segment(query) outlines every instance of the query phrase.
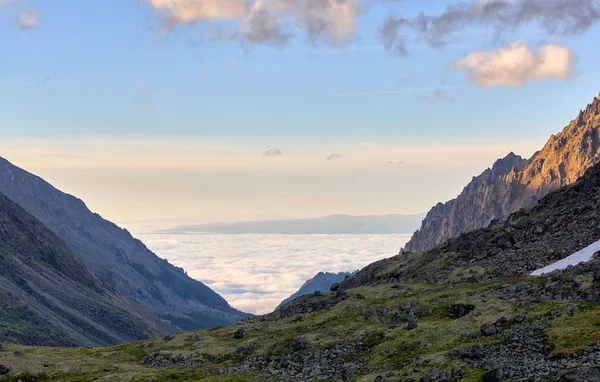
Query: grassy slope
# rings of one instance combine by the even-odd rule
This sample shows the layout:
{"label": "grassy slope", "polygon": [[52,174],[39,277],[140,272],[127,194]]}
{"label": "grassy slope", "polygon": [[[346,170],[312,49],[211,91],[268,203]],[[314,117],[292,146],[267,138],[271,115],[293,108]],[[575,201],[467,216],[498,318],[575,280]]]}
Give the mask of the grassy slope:
{"label": "grassy slope", "polygon": [[[240,346],[256,346],[253,356],[261,355],[268,357],[282,352],[289,348],[290,340],[297,336],[304,336],[312,347],[329,348],[336,344],[360,341],[368,345],[362,356],[370,370],[354,379],[358,381],[373,381],[376,376],[393,372],[395,376],[387,379],[402,381],[408,376],[421,377],[432,369],[461,369],[466,371],[462,381],[480,381],[483,371],[450,357],[450,351],[467,346],[502,341],[503,335],[488,338],[478,336],[480,326],[503,317],[511,318],[522,313],[529,318],[538,317],[558,308],[565,311],[575,305],[572,301],[555,301],[537,304],[533,310],[527,310],[515,301],[494,296],[486,291],[497,285],[544,282],[544,278],[512,278],[473,284],[464,284],[465,278],[482,271],[478,267],[454,271],[444,284],[396,283],[365,286],[349,290],[349,298],[330,309],[307,314],[300,320],[296,317],[276,319],[256,317],[237,325],[205,331],[180,333],[169,340],[162,338],[103,349],[70,349],[36,348],[8,345],[0,353],[0,363],[9,366],[15,374],[30,373],[38,376],[38,381],[86,381],[92,378],[99,381],[168,381],[177,380],[236,381],[269,380],[248,375],[218,375],[216,370],[232,366],[245,358],[237,351]],[[575,316],[561,317],[555,320],[548,330],[548,347],[554,355],[575,353],[600,340],[600,305],[580,302],[581,309]],[[180,354],[191,360],[211,360],[193,370],[157,369],[144,366],[140,361],[154,352]],[[369,312],[394,310],[408,301],[421,311],[432,310],[432,314],[419,318],[417,330],[407,331],[405,323],[394,324]],[[386,274],[391,270],[405,269],[411,263],[411,268],[426,256],[414,254],[406,257],[390,259],[381,274]],[[456,303],[474,304],[476,308],[473,313],[458,319],[450,317],[450,306]],[[247,331],[246,338],[235,340],[232,334],[241,327]],[[436,266],[443,267],[443,261]]]}

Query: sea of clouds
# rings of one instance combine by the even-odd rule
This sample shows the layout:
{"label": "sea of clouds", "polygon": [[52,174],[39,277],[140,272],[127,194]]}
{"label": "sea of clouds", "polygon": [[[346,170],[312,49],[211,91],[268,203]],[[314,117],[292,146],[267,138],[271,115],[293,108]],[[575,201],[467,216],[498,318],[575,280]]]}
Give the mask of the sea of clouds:
{"label": "sea of clouds", "polygon": [[201,281],[223,296],[232,306],[243,311],[258,314],[271,312],[283,300],[298,290],[304,282],[321,271],[336,272],[357,270],[377,260],[395,256],[411,236],[406,234],[388,235],[293,235],[267,234],[178,234],[145,233],[135,235],[161,258],[165,258],[174,265],[184,268],[191,277]]}

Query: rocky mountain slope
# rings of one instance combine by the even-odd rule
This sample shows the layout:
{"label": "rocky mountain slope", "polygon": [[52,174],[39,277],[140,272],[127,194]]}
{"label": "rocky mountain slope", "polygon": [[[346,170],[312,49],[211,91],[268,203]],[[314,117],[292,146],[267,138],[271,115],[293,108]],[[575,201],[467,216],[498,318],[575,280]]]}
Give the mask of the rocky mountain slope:
{"label": "rocky mountain slope", "polygon": [[505,221],[494,221],[488,227],[464,234],[432,250],[418,253],[404,253],[370,265],[344,281],[331,292],[320,292],[298,298],[270,315],[249,318],[239,324],[221,328],[179,334],[107,349],[42,349],[9,345],[0,350],[0,370],[7,371],[9,380],[72,381],[104,380],[109,381],[295,381],[425,382],[476,381],[494,382],[505,381],[573,382],[598,381],[600,374],[600,255],[590,261],[539,277],[526,276],[533,270],[576,252],[600,239],[600,169],[599,165],[588,170],[583,178],[543,198],[537,206],[517,211]]}
{"label": "rocky mountain slope", "polygon": [[183,329],[197,329],[232,323],[248,316],[234,309],[220,296],[208,287],[188,276],[183,269],[178,268],[159,258],[140,241],[132,237],[129,232],[104,219],[99,215],[91,212],[81,200],[58,190],[44,180],[13,165],[0,157],[0,191],[20,205],[63,240],[80,259],[108,284],[160,317]]}
{"label": "rocky mountain slope", "polygon": [[473,179],[458,197],[444,204],[440,203],[431,209],[422,223],[421,227],[404,248],[410,251],[421,251],[430,249],[443,242],[462,233],[486,226],[492,219],[503,219],[520,208],[532,206],[541,198],[550,192],[575,181],[590,167],[598,162],[600,155],[600,95],[558,134],[551,137],[543,148],[528,160],[511,153],[506,157],[497,161],[492,167]]}
{"label": "rocky mountain slope", "polygon": [[331,286],[336,283],[340,283],[348,276],[352,274],[349,272],[331,273],[329,272],[320,272],[312,278],[306,281],[298,291],[286,299],[282,301],[276,309],[277,310],[286,304],[301,296],[311,294],[318,291],[325,292],[329,291]]}
{"label": "rocky mountain slope", "polygon": [[37,220],[0,193],[0,341],[34,345],[57,346],[102,346],[133,341],[171,332],[174,328],[146,310],[134,305],[131,301],[102,282],[69,250],[65,244]]}

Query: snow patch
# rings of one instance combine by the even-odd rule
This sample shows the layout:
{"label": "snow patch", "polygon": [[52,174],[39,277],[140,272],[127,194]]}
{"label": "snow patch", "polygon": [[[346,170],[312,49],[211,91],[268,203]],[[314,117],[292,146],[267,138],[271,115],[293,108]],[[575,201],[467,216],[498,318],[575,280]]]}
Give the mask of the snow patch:
{"label": "snow patch", "polygon": [[575,265],[592,260],[594,253],[600,251],[600,240],[575,253],[570,256],[545,267],[537,270],[530,274],[533,276],[538,276],[552,272],[556,270],[560,270],[565,269],[570,265]]}

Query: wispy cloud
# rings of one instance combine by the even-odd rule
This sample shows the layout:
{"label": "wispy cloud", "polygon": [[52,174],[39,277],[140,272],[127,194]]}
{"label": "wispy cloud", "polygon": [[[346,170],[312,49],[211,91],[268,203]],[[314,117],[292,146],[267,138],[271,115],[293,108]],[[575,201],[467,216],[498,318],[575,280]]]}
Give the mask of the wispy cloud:
{"label": "wispy cloud", "polygon": [[397,17],[391,16],[379,27],[379,35],[386,49],[401,55],[408,55],[408,51],[406,38],[415,35],[424,41],[431,47],[436,49],[445,47],[450,36],[456,35],[470,28],[479,28],[492,29],[497,36],[504,36],[518,29],[528,26],[533,26],[550,36],[581,34],[600,22],[600,3],[596,0],[481,0],[467,2],[461,1],[449,4],[444,12],[436,17],[422,13],[413,18]]}
{"label": "wispy cloud", "polygon": [[448,97],[445,91],[440,89],[436,89],[429,95],[423,96],[419,98],[422,100],[428,102],[433,103],[441,101],[448,100]]}
{"label": "wispy cloud", "polygon": [[34,9],[28,9],[23,11],[20,16],[18,21],[18,25],[21,30],[27,30],[34,29],[37,25],[37,21],[39,12]]}
{"label": "wispy cloud", "polygon": [[0,6],[7,5],[16,5],[22,9],[20,13],[19,17],[17,21],[17,26],[22,30],[28,30],[33,29],[37,26],[37,22],[39,14],[38,9],[28,8],[26,0],[0,0]]}
{"label": "wispy cloud", "polygon": [[270,148],[264,152],[263,155],[270,157],[282,156],[283,154],[283,153],[280,149],[276,148]]}
{"label": "wispy cloud", "polygon": [[410,94],[425,93],[432,92],[440,90],[445,91],[443,90],[461,89],[463,86],[442,86],[444,87],[430,88],[410,88],[387,90],[380,90],[360,92],[356,92],[336,93],[332,94],[333,97],[348,97],[371,96],[380,96],[391,95]]}
{"label": "wispy cloud", "polygon": [[157,112],[161,112],[161,110],[158,106],[156,102],[156,97],[155,95],[158,90],[158,89],[157,85],[153,87],[142,87],[141,91],[141,95],[144,102],[147,105],[152,109]]}
{"label": "wispy cloud", "polygon": [[337,160],[341,159],[341,155],[339,154],[334,153],[329,155],[325,158],[330,161]]}

